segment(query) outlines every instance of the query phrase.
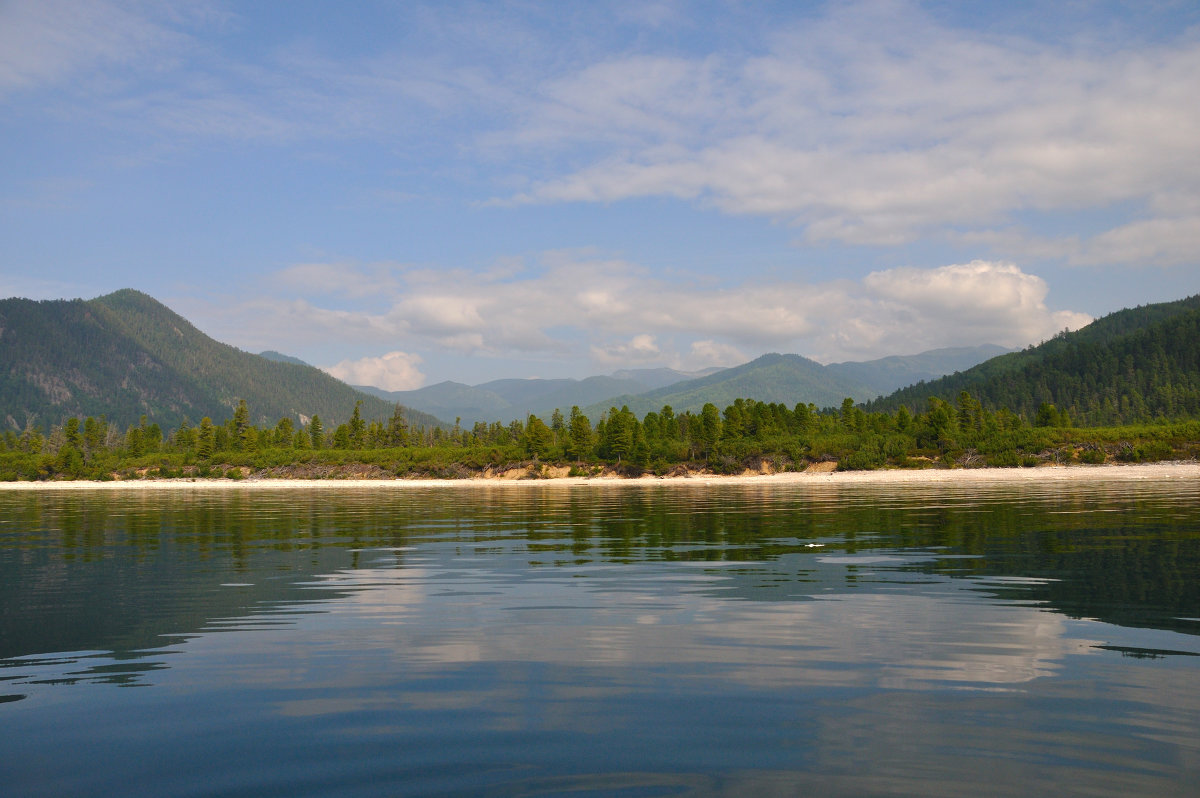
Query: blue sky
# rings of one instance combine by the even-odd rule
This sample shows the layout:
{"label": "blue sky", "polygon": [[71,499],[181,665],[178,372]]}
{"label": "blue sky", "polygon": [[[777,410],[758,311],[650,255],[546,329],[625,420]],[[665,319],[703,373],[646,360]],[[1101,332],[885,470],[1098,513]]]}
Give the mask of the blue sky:
{"label": "blue sky", "polygon": [[473,384],[502,376],[583,376],[628,367],[733,365],[769,351],[795,352],[829,363],[983,342],[1022,347],[1116,309],[1200,293],[1200,6],[1192,2],[827,3],[765,2],[219,3],[0,0],[0,295],[85,298],[132,286],[163,300],[212,336],[250,351],[277,348],[350,380],[399,390],[451,379]]}

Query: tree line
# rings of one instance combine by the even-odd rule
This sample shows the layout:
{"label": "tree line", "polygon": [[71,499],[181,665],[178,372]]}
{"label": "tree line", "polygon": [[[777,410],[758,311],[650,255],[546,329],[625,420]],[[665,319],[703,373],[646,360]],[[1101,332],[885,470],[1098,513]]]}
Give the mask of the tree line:
{"label": "tree line", "polygon": [[679,466],[719,473],[739,473],[747,468],[800,469],[817,462],[835,463],[837,468],[858,470],[888,467],[1029,466],[1045,462],[1131,462],[1196,456],[1200,447],[1200,421],[1084,428],[1076,426],[1071,413],[1044,402],[1031,416],[1005,409],[993,410],[964,390],[953,404],[932,396],[916,414],[904,404],[892,411],[870,411],[846,398],[841,407],[820,410],[810,403],[791,406],[739,398],[721,410],[709,402],[698,412],[676,412],[668,405],[639,418],[626,407],[611,409],[594,422],[574,406],[566,415],[556,409],[546,421],[535,414],[506,424],[477,422],[471,428],[409,425],[404,408],[397,404],[389,417],[367,421],[357,403],[349,420],[327,422],[316,415],[297,423],[287,416],[270,426],[253,424],[246,401],[239,401],[230,417],[219,424],[209,417],[165,431],[145,418],[122,429],[102,418],[72,417],[46,430],[29,421],[24,430],[7,429],[0,438],[0,480],[74,478],[103,479],[136,475],[167,476],[226,475],[234,468],[264,469],[298,464],[365,463],[397,476],[468,476],[486,468],[564,464],[583,475],[607,467],[627,474],[666,473]]}

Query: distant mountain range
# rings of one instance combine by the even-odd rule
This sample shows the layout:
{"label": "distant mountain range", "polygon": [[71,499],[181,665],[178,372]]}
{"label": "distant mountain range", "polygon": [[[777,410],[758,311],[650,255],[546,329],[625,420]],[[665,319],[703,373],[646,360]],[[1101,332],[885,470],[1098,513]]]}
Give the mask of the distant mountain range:
{"label": "distant mountain range", "polygon": [[1200,295],[1173,302],[1153,304],[1112,313],[1075,332],[1064,333],[1033,348],[996,357],[955,374],[905,388],[867,405],[870,410],[893,410],[904,404],[912,410],[923,410],[931,396],[954,403],[963,390],[993,409],[1005,408],[1033,419],[1044,402],[1069,413],[1076,423],[1095,425],[1200,416]]}
{"label": "distant mountain range", "polygon": [[[143,293],[127,289],[92,300],[35,301],[24,299],[0,299],[0,425],[21,429],[33,418],[40,425],[61,423],[67,416],[104,416],[118,425],[136,424],[141,416],[168,428],[187,418],[194,424],[206,415],[219,422],[231,416],[238,400],[246,400],[254,424],[272,425],[284,416],[297,421],[317,414],[328,422],[348,420],[357,401],[363,401],[362,413],[368,419],[391,417],[393,404],[362,393],[313,367],[263,358],[210,339],[175,312]],[[413,410],[406,415],[410,425],[430,426],[439,424],[438,418]]]}
{"label": "distant mountain range", "polygon": [[367,420],[387,418],[398,401],[412,426],[506,421],[578,406],[594,420],[613,407],[627,406],[639,416],[668,404],[678,411],[698,411],[708,401],[722,408],[738,398],[831,408],[847,397],[866,402],[868,410],[923,409],[932,395],[953,403],[964,389],[993,409],[1006,408],[1032,418],[1043,403],[1054,404],[1078,423],[1097,424],[1200,416],[1200,296],[1120,311],[1084,328],[1016,353],[989,346],[935,350],[914,355],[824,365],[793,354],[769,354],[733,368],[694,373],[663,369],[634,369],[581,379],[504,379],[473,386],[448,381],[414,391],[358,390],[295,358],[271,350],[258,356],[212,340],[177,314],[145,294],[128,289],[92,300],[0,300],[0,425],[22,429],[32,418],[45,427],[71,416],[105,415],[118,425],[136,423],[142,414],[165,427],[209,416],[219,422],[229,417],[238,400],[246,400],[255,424],[272,424],[283,416],[299,421],[317,414],[329,422],[344,422],[360,400]]}
{"label": "distant mountain range", "polygon": [[745,364],[641,394],[611,397],[584,410],[592,418],[613,407],[627,406],[638,416],[669,404],[676,411],[699,411],[706,402],[723,409],[737,398],[750,398],[766,402],[778,402],[792,406],[798,403],[814,404],[819,408],[836,406],[849,397],[861,402],[923,379],[940,376],[978,363],[1008,350],[994,345],[980,347],[941,349],[910,356],[894,356],[872,361],[831,364],[826,366],[795,354],[767,354]]}
{"label": "distant mountain range", "polygon": [[390,392],[368,386],[354,386],[361,390],[410,407],[419,408],[448,420],[459,419],[468,426],[478,421],[490,422],[499,421],[505,422],[533,414],[549,416],[556,408],[566,413],[573,406],[589,405],[605,398],[624,394],[641,393],[704,375],[714,370],[693,373],[662,369],[628,370],[605,376],[594,376],[583,379],[501,379],[474,386],[448,381],[414,390]]}
{"label": "distant mountain range", "polygon": [[355,386],[360,390],[436,415],[444,420],[458,419],[467,427],[477,422],[507,421],[533,414],[547,417],[557,408],[565,414],[574,405],[594,420],[612,407],[627,406],[639,416],[668,404],[678,411],[698,411],[709,401],[722,408],[738,397],[793,405],[798,402],[813,403],[820,407],[839,405],[846,396],[862,401],[889,393],[899,387],[962,370],[1008,350],[994,345],[987,346],[941,349],[910,356],[893,356],[866,362],[837,363],[825,366],[797,355],[769,354],[735,368],[714,368],[692,373],[663,368],[626,370],[582,379],[502,379],[473,386],[447,381],[415,390],[391,392],[368,386]]}

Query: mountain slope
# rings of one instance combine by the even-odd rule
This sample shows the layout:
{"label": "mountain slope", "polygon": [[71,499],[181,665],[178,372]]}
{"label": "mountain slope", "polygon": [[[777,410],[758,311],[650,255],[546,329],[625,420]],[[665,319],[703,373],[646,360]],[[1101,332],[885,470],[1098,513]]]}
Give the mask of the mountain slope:
{"label": "mountain slope", "polygon": [[864,362],[848,362],[828,364],[825,368],[830,372],[867,386],[872,392],[871,396],[887,395],[899,389],[919,382],[933,380],[952,373],[965,370],[994,357],[1010,352],[1007,348],[989,344],[975,347],[956,347],[931,350],[914,355],[892,356]]}
{"label": "mountain slope", "polygon": [[816,404],[820,407],[838,405],[846,396],[863,397],[873,395],[868,387],[853,380],[829,373],[821,364],[794,354],[768,354],[743,365],[719,371],[704,377],[679,383],[638,395],[618,396],[587,407],[583,412],[594,418],[613,407],[627,406],[639,416],[668,404],[677,412],[688,411],[698,412],[708,401],[722,409],[738,398],[750,398],[765,402],[779,402],[791,406],[799,402]]}
{"label": "mountain slope", "polygon": [[583,379],[500,379],[474,386],[448,381],[414,390],[391,392],[363,386],[358,389],[380,397],[429,412],[447,420],[458,418],[468,427],[478,421],[489,422],[523,419],[530,414],[549,416],[556,408],[566,414],[573,405],[586,406],[616,395],[640,393],[663,385],[677,383],[690,378],[692,374],[666,369],[618,372],[618,375],[594,376]]}
{"label": "mountain slope", "polygon": [[309,366],[310,364],[298,358],[284,354],[274,350],[266,350],[259,353],[259,356],[272,361],[290,363],[302,366]]}
{"label": "mountain slope", "polygon": [[[255,424],[272,424],[280,418],[321,415],[326,422],[345,421],[359,399],[366,419],[390,417],[393,404],[358,392],[315,368],[268,360],[211,339],[168,308],[145,294],[127,289],[92,300],[62,300],[38,302],[21,299],[0,300],[0,423],[22,428],[33,417],[40,423],[58,423],[68,416],[103,415],[118,425],[136,423],[142,414],[163,426],[175,426],[185,417],[194,423],[206,415],[219,422],[230,416],[239,399],[245,399]],[[428,426],[439,422],[430,415],[409,413],[409,423]]]}
{"label": "mountain slope", "polygon": [[904,389],[867,405],[869,410],[891,410],[903,404],[911,409],[922,408],[932,395],[952,402],[964,389],[991,408],[1006,408],[1033,418],[1043,402],[1069,412],[1076,423],[1105,424],[1200,415],[1200,294],[1183,300],[1128,309],[1106,316],[1075,332],[1062,334],[1036,347],[998,357],[963,372]]}

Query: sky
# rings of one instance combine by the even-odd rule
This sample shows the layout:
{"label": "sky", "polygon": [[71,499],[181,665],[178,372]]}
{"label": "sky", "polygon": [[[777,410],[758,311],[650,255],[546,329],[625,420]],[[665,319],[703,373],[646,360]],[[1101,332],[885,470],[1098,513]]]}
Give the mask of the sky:
{"label": "sky", "polygon": [[595,2],[185,2],[137,0],[0,0],[0,297],[91,298],[128,286],[155,296],[216,339],[253,352],[272,349],[302,358],[350,382],[401,391],[450,379],[472,385],[502,377],[582,377],[627,368],[732,366],[773,351],[833,362],[987,343],[1022,348],[1121,308],[1200,294],[1200,3],[1179,2],[745,2],[738,0]]}

